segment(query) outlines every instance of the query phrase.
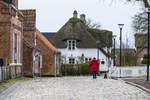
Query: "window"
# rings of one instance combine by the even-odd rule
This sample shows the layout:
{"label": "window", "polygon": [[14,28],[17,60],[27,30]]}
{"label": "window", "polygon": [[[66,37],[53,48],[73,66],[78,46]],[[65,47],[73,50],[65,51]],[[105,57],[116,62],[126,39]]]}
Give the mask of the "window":
{"label": "window", "polygon": [[88,58],[85,58],[85,62],[88,62]]}
{"label": "window", "polygon": [[73,58],[69,58],[69,64],[75,64],[75,59]]}
{"label": "window", "polygon": [[76,46],[76,40],[68,40],[68,49],[71,50],[75,50]]}
{"label": "window", "polygon": [[13,33],[13,40],[12,47],[13,45],[12,49],[13,48],[12,58],[12,62],[10,63],[14,63],[15,61],[16,56],[15,51],[15,41],[16,41],[15,37],[15,33]]}
{"label": "window", "polygon": [[105,61],[101,61],[101,64],[105,64]]}
{"label": "window", "polygon": [[89,62],[90,61],[93,59],[89,58]]}
{"label": "window", "polygon": [[18,33],[17,35],[17,56],[16,60],[17,58],[17,63],[20,63],[20,38]]}

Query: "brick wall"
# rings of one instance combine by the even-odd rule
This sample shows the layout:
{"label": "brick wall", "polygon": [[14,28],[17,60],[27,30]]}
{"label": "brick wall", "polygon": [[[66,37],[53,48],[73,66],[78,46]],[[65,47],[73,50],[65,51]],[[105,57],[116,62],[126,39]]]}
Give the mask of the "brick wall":
{"label": "brick wall", "polygon": [[54,54],[52,50],[42,41],[38,35],[37,36],[37,47],[42,50],[43,54],[43,63],[42,74],[45,75],[54,75]]}
{"label": "brick wall", "polygon": [[[12,16],[9,15],[9,12],[8,5],[2,1],[0,1],[0,58],[4,59],[3,60],[5,65],[8,66],[13,63],[15,63],[11,68],[11,75],[12,73],[13,77],[16,77],[16,73],[17,74],[21,73],[21,66],[17,65],[16,67],[17,63],[21,63],[21,42],[22,26],[22,19],[21,14],[20,16],[18,12],[18,17],[19,17],[17,20],[16,15],[17,13],[16,12],[13,8],[12,11]],[[18,57],[17,55],[18,59],[16,61],[10,62],[10,59],[13,59],[14,61],[14,56],[17,51],[18,51]],[[15,34],[15,36],[11,38],[15,41],[14,42],[14,44],[11,44],[13,41],[10,41],[11,37],[10,38],[11,34],[11,31],[12,31],[13,34]],[[12,30],[10,31],[11,23],[11,17],[12,19]],[[13,45],[15,44],[16,45],[12,47],[15,47],[11,50],[10,51],[10,47]],[[18,41],[17,38],[17,34],[18,36]],[[18,48],[17,50],[17,46],[18,44]]]}
{"label": "brick wall", "polygon": [[147,54],[147,48],[145,48],[141,51],[140,51],[141,49],[142,48],[137,48],[137,52],[139,52],[139,51],[141,52],[137,55],[138,59],[137,60],[137,65],[144,65],[142,64],[141,63],[141,59],[145,56],[143,55]]}
{"label": "brick wall", "polygon": [[23,49],[23,71],[25,76],[31,76],[32,74],[32,69],[33,63],[32,54],[33,48],[31,47],[30,46],[24,39],[24,43],[22,44],[24,44]]}

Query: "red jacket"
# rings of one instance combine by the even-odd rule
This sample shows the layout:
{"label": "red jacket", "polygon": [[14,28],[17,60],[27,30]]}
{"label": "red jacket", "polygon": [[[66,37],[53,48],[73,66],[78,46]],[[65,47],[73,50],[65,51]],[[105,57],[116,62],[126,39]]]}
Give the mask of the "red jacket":
{"label": "red jacket", "polygon": [[92,66],[91,70],[92,72],[96,71],[97,73],[99,66],[99,61],[97,60],[92,60],[89,65],[91,68]]}

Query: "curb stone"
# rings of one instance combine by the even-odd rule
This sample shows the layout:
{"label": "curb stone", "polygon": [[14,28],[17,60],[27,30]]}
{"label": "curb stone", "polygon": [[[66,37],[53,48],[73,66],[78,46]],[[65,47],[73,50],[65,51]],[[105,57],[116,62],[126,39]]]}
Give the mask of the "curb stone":
{"label": "curb stone", "polygon": [[134,83],[132,82],[123,81],[126,83],[136,87],[139,88],[144,91],[150,94],[150,90],[145,88],[145,87],[142,86]]}

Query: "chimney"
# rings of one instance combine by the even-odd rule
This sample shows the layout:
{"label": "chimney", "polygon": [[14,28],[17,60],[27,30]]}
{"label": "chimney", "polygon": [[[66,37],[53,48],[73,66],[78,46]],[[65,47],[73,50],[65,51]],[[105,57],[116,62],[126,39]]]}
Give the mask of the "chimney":
{"label": "chimney", "polygon": [[73,12],[73,17],[78,18],[78,14],[76,10]]}
{"label": "chimney", "polygon": [[85,23],[86,23],[86,15],[85,14],[81,14],[80,17],[81,20]]}

